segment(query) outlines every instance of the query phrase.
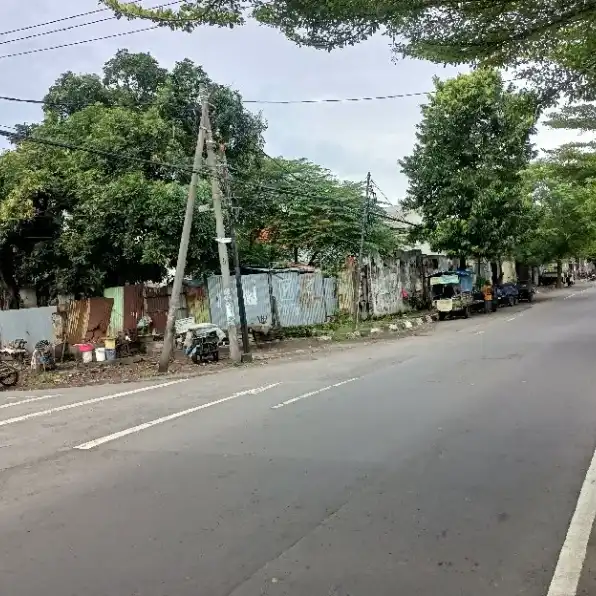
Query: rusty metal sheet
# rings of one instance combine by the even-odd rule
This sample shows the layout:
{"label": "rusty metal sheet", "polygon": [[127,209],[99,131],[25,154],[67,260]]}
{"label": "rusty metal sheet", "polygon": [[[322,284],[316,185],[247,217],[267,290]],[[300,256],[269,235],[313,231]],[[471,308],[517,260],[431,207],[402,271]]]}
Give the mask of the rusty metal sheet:
{"label": "rusty metal sheet", "polygon": [[136,329],[138,321],[145,315],[144,302],[144,286],[141,284],[124,286],[124,294],[123,323],[124,330],[132,329]]}
{"label": "rusty metal sheet", "polygon": [[88,299],[89,305],[89,312],[88,323],[85,335],[84,341],[97,342],[106,337],[110,321],[114,300],[110,298],[96,297]]}
{"label": "rusty metal sheet", "polygon": [[67,340],[70,345],[85,342],[97,342],[104,338],[107,334],[114,300],[110,298],[97,297],[88,299],[70,302],[67,308],[67,319],[66,330]]}
{"label": "rusty metal sheet", "polygon": [[66,338],[70,346],[81,342],[87,327],[89,306],[86,300],[70,301],[66,307]]}
{"label": "rusty metal sheet", "polygon": [[169,310],[169,303],[168,288],[164,286],[165,287],[145,287],[146,313],[152,320],[152,328],[159,333],[163,333],[166,327],[168,310]]}

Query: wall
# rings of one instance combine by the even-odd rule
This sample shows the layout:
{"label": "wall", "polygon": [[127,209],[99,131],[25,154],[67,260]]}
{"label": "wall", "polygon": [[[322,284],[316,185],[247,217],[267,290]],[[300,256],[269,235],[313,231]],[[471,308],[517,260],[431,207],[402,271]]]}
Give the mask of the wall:
{"label": "wall", "polygon": [[384,316],[397,313],[403,311],[405,307],[403,302],[402,291],[404,288],[401,261],[397,259],[383,260],[379,258],[368,259],[367,274],[370,297],[370,311],[368,314],[375,316]]}
{"label": "wall", "polygon": [[52,320],[52,314],[56,312],[57,306],[50,306],[48,307],[34,308],[0,311],[0,342],[3,346],[16,339],[23,339],[27,341],[27,349],[32,352],[36,343],[42,340],[53,342],[54,336],[54,330]]}
{"label": "wall", "polygon": [[351,314],[353,310],[355,271],[355,259],[351,257],[346,260],[344,268],[339,273],[336,279],[338,308],[340,313],[345,314]]}
{"label": "wall", "polygon": [[[274,309],[279,323],[283,327],[288,327],[312,325],[323,323],[337,313],[336,278],[324,278],[320,272],[312,273],[300,273],[296,271],[273,271],[269,273],[242,275],[242,281],[248,325],[274,324]],[[227,325],[223,299],[221,276],[211,276],[208,280],[209,297],[212,322],[226,330]],[[235,309],[236,324],[239,324],[238,306],[236,288],[233,283],[232,292]]]}
{"label": "wall", "polygon": [[368,296],[366,311],[362,316],[371,316],[380,317],[398,313],[406,310],[407,306],[404,301],[403,296],[404,291],[411,295],[416,292],[422,294],[423,290],[423,258],[420,251],[408,251],[403,253],[397,258],[383,259],[377,256],[370,257],[365,259],[366,281]]}
{"label": "wall", "polygon": [[503,283],[513,282],[517,282],[517,277],[516,273],[515,262],[509,261],[503,261],[501,264],[503,276]]}

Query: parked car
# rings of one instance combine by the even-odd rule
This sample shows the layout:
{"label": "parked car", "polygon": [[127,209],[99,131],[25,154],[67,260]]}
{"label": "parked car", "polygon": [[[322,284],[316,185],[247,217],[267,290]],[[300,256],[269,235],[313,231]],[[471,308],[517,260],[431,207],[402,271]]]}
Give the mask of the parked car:
{"label": "parked car", "polygon": [[497,287],[497,297],[499,306],[512,306],[518,303],[519,299],[519,292],[516,284],[512,283],[505,283]]}
{"label": "parked car", "polygon": [[535,289],[533,284],[529,281],[521,281],[517,283],[518,291],[518,299],[529,302],[533,302],[535,293]]}

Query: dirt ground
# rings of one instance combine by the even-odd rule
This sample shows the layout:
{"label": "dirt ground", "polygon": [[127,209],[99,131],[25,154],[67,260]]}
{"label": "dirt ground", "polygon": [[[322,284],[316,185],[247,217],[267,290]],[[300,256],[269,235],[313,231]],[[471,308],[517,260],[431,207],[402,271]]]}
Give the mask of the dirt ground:
{"label": "dirt ground", "polygon": [[[116,361],[112,363],[93,363],[87,364],[72,362],[60,363],[57,370],[37,373],[25,365],[21,370],[18,384],[9,390],[31,390],[52,388],[71,387],[139,381],[144,379],[163,378],[157,371],[158,358],[144,355]],[[390,338],[395,339],[414,334],[427,332],[432,324],[409,330],[396,332],[384,331],[373,336],[341,341],[324,338],[289,339],[252,346],[253,363],[245,366],[254,366],[265,365],[270,361],[282,359],[292,360],[301,359],[317,359],[330,351],[351,349],[360,345]],[[195,364],[178,352],[168,371],[167,376],[196,376],[215,373],[235,365],[228,358],[228,349],[224,347],[221,351],[221,360],[216,363]]]}

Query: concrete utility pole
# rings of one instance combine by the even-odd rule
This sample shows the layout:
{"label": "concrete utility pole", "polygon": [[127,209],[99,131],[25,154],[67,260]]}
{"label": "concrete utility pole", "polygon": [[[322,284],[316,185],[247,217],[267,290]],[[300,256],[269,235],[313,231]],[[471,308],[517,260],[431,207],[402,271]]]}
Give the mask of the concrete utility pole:
{"label": "concrete utility pole", "polygon": [[238,364],[241,360],[240,350],[238,345],[235,310],[231,288],[230,271],[227,244],[231,243],[231,238],[225,236],[225,230],[222,207],[222,194],[218,178],[217,161],[209,114],[207,113],[205,124],[206,131],[207,161],[212,179],[212,186],[213,208],[216,221],[216,231],[219,257],[222,279],[224,308],[225,308],[231,360]]}
{"label": "concrete utility pole", "polygon": [[199,93],[199,102],[202,106],[202,110],[190,184],[182,233],[180,242],[174,281],[170,301],[164,339],[164,344],[159,363],[159,372],[164,373],[168,370],[175,337],[175,319],[179,304],[185,270],[186,262],[196,200],[197,190],[200,174],[206,137],[206,122],[208,117],[209,95],[205,87],[201,87]]}
{"label": "concrete utility pole", "polygon": [[354,302],[353,306],[354,310],[354,329],[357,329],[359,325],[360,310],[359,305],[360,297],[360,293],[362,285],[362,265],[366,232],[368,221],[370,206],[371,184],[371,173],[368,172],[366,180],[366,191],[362,214],[360,246],[357,264],[357,274],[355,277],[354,298]]}
{"label": "concrete utility pole", "polygon": [[225,153],[225,149],[222,145],[221,150],[221,156],[223,168],[223,173],[225,193],[228,204],[232,209],[230,220],[230,233],[234,264],[240,323],[242,339],[243,353],[241,358],[243,362],[252,362],[252,357],[250,345],[249,334],[243,288],[236,232],[236,212],[234,208],[234,201],[231,195],[231,190],[229,180],[229,175]]}

